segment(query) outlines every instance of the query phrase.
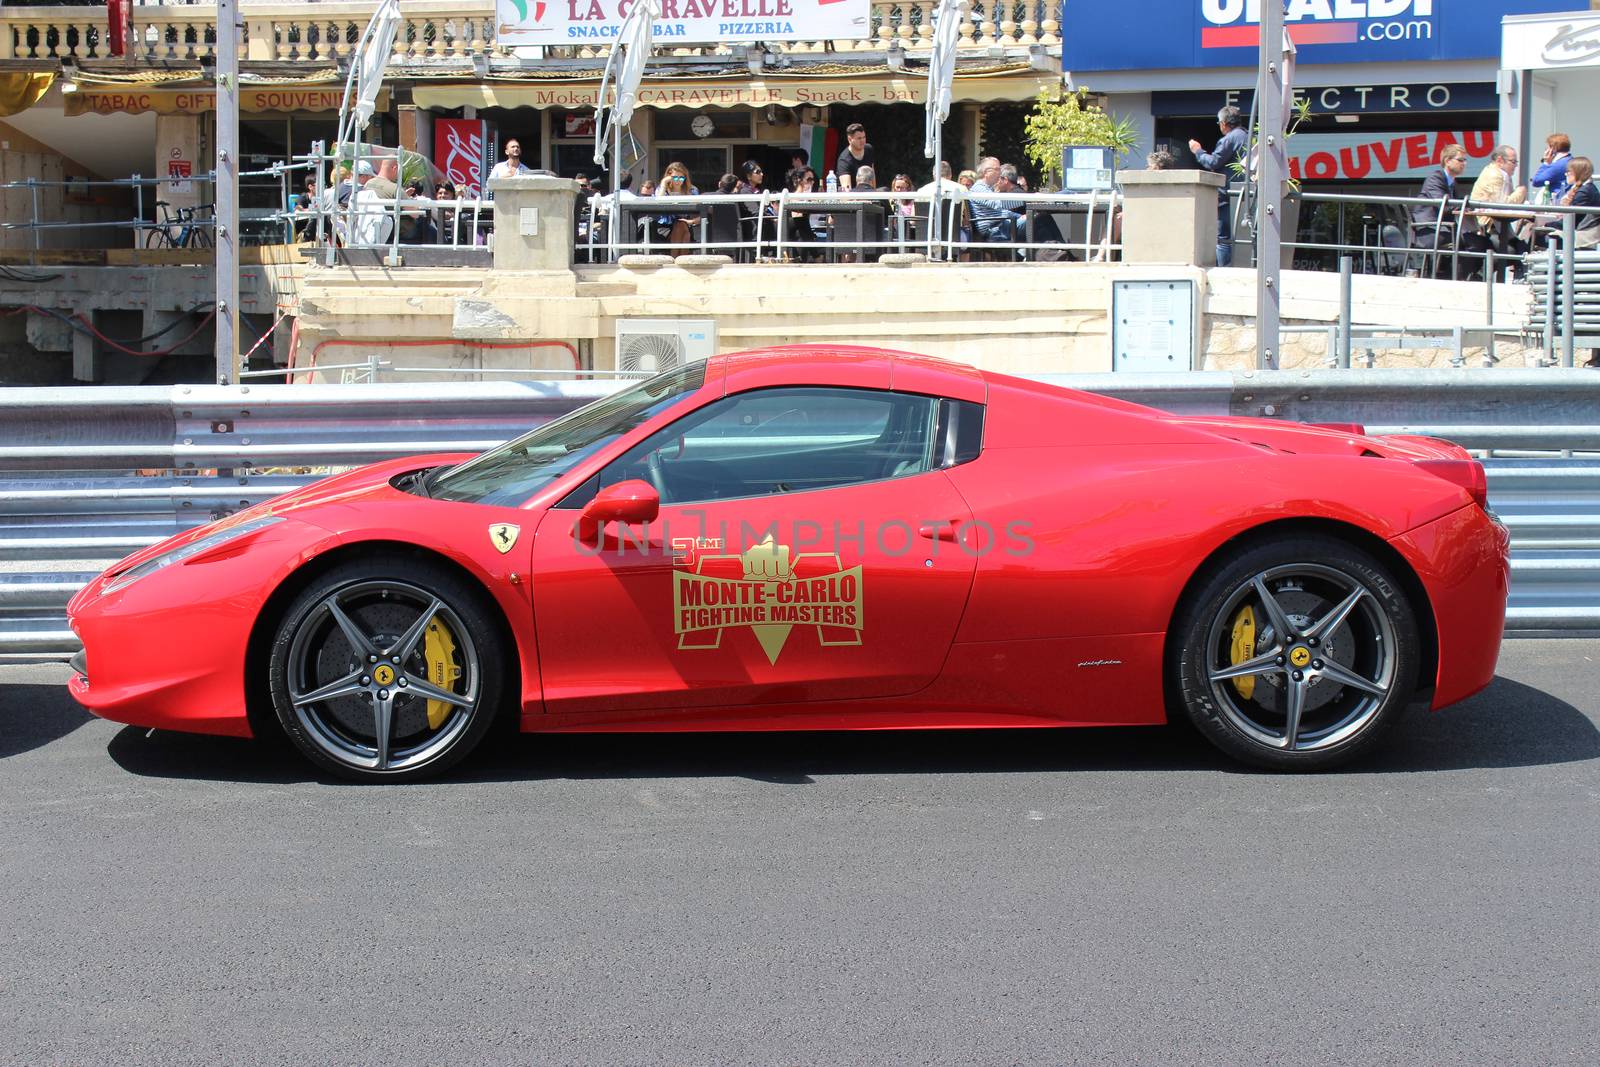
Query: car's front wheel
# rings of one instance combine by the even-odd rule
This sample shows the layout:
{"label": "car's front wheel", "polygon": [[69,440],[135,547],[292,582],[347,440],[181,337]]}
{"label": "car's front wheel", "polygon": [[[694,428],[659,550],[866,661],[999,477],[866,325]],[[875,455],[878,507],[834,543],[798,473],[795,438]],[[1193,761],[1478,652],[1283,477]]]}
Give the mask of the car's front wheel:
{"label": "car's front wheel", "polygon": [[271,693],[276,714],[288,738],[312,762],[343,777],[373,781],[401,781],[439,773],[462,759],[482,740],[498,710],[501,696],[500,665],[507,662],[505,643],[483,591],[446,569],[412,560],[377,559],[341,564],[318,578],[291,603],[276,631],[269,663]]}
{"label": "car's front wheel", "polygon": [[1372,745],[1403,711],[1414,693],[1420,653],[1416,610],[1396,576],[1370,554],[1336,538],[1301,536],[1246,548],[1202,577],[1180,611],[1173,634],[1173,683],[1184,711],[1201,733],[1225,752],[1248,763],[1281,770],[1319,770],[1346,761]]}

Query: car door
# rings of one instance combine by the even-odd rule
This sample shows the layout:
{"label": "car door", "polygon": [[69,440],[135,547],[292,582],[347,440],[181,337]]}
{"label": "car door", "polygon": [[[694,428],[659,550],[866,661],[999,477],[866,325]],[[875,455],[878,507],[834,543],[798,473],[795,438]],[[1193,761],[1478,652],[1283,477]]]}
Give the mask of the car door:
{"label": "car door", "polygon": [[[593,713],[878,697],[912,693],[929,684],[941,670],[971,588],[976,559],[955,533],[970,516],[943,467],[954,401],[876,389],[787,387],[735,393],[689,414],[635,446],[544,516],[536,533],[533,560],[533,597],[546,711],[557,713]],[[580,510],[602,487],[636,479],[652,485],[662,500],[655,522],[623,527],[613,524],[590,543],[581,539]]]}

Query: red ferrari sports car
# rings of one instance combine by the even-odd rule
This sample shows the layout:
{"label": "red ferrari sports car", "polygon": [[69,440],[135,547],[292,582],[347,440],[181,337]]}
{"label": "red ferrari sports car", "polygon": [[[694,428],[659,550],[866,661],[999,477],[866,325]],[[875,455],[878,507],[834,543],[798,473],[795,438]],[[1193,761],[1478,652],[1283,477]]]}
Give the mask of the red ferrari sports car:
{"label": "red ferrari sports car", "polygon": [[1484,687],[1495,671],[1508,587],[1508,533],[1486,508],[1483,468],[1449,442],[1244,418],[1185,417],[957,364],[863,347],[795,346],[717,357],[633,385],[481,455],[428,455],[357,468],[133,554],[80,590],[68,611],[83,644],[70,690],[94,714],[139,726],[245,736],[280,730],[316,765],[351,778],[396,781],[439,772],[467,755],[510,706],[524,731],[671,731],[1157,725],[1178,714],[1233,757],[1273,769],[1325,768],[1368,749],[1417,696],[1439,709]]}

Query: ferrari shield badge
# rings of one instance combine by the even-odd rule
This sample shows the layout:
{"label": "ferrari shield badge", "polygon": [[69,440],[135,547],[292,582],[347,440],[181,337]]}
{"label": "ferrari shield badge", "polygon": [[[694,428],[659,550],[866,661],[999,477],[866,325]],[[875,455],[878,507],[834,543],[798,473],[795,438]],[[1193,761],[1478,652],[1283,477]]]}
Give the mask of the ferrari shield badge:
{"label": "ferrari shield badge", "polygon": [[507,523],[494,523],[488,529],[491,541],[494,546],[500,553],[504,554],[510,551],[516,543],[520,534],[520,526]]}
{"label": "ferrari shield badge", "polygon": [[742,553],[685,555],[675,558],[673,597],[674,623],[679,649],[712,649],[720,647],[724,629],[749,627],[771,665],[777,662],[795,625],[815,626],[821,646],[861,645],[863,628],[862,567],[843,568],[836,553],[801,553],[791,557],[791,546],[776,544],[770,535]]}

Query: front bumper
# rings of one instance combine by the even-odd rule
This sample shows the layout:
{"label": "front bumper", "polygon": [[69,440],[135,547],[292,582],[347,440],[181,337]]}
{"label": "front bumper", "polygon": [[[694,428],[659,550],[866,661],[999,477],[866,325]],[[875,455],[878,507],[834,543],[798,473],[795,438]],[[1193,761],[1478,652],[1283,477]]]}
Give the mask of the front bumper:
{"label": "front bumper", "polygon": [[257,534],[239,552],[198,559],[165,568],[108,595],[102,594],[108,575],[99,576],[76,595],[68,607],[69,621],[85,647],[72,662],[75,673],[68,683],[69,693],[87,710],[109,720],[144,727],[235,736],[251,736],[245,697],[246,653],[254,624],[271,592],[290,571],[332,536],[302,523],[284,523]]}

